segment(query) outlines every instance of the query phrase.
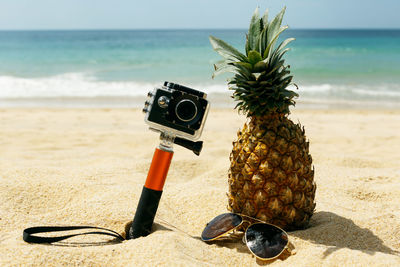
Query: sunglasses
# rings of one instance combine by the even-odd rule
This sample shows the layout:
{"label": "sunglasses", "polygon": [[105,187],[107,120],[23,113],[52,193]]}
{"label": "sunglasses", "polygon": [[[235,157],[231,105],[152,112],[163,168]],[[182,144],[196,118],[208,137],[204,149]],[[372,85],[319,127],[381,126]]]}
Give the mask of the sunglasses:
{"label": "sunglasses", "polygon": [[288,248],[288,234],[283,230],[275,225],[269,224],[248,216],[232,213],[225,213],[216,217],[207,224],[201,235],[201,239],[206,242],[213,241],[226,235],[235,230],[239,229],[246,223],[250,226],[247,226],[243,238],[243,240],[253,255],[260,259],[265,260],[273,259],[281,255],[284,250]]}

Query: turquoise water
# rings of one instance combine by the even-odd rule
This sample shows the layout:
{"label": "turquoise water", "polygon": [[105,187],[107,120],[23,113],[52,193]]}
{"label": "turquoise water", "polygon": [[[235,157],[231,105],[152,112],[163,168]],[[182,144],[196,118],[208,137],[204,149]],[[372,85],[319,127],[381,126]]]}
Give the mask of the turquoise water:
{"label": "turquoise water", "polygon": [[[95,31],[0,31],[0,98],[49,97],[77,96],[82,97],[109,96],[138,96],[165,80],[173,81],[197,87],[212,93],[226,93],[225,79],[227,75],[211,80],[212,64],[221,59],[210,47],[208,36],[213,35],[227,41],[243,52],[246,30],[97,30]],[[287,63],[291,65],[294,81],[300,88],[300,96],[308,100],[341,100],[396,101],[400,100],[400,30],[287,30],[282,38],[295,37],[296,41],[290,44],[292,51],[286,54]]]}

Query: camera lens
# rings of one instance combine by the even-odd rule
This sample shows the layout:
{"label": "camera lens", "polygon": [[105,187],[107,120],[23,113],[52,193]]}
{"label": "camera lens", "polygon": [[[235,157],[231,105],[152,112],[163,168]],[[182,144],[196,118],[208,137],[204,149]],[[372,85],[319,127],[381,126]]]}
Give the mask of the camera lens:
{"label": "camera lens", "polygon": [[197,107],[195,103],[192,100],[188,99],[184,99],[177,103],[175,110],[176,112],[176,116],[182,121],[187,122],[192,120],[196,117],[197,113]]}

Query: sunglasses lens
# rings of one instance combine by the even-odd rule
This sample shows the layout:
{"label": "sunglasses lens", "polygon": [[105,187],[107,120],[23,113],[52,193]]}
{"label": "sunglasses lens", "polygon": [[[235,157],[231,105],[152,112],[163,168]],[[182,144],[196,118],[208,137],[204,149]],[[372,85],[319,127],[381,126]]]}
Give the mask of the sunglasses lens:
{"label": "sunglasses lens", "polygon": [[226,213],[220,215],[216,217],[211,221],[210,221],[204,229],[201,235],[201,239],[204,241],[209,241],[218,237],[232,230],[238,226],[242,221],[242,220],[241,216],[236,214],[230,213]]}
{"label": "sunglasses lens", "polygon": [[273,258],[279,255],[285,248],[288,243],[288,237],[286,233],[282,230],[270,224],[257,223],[252,225],[247,229],[246,234],[246,242],[248,247],[256,256],[260,258],[265,259]]}

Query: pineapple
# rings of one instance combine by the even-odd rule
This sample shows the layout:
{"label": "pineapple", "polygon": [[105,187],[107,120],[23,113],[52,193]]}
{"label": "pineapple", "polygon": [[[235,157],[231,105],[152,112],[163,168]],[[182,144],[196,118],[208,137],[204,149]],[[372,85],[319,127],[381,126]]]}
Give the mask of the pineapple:
{"label": "pineapple", "polygon": [[210,41],[215,51],[224,58],[214,65],[215,71],[213,76],[225,72],[230,72],[234,74],[233,78],[228,80],[229,89],[233,91],[233,97],[237,102],[236,108],[241,112],[247,115],[248,121],[237,134],[237,140],[233,142],[233,149],[230,155],[228,209],[233,212],[251,216],[276,225],[287,230],[292,230],[306,227],[314,211],[316,185],[314,181],[314,170],[309,152],[309,143],[306,139],[304,128],[288,119],[289,107],[295,105],[294,98],[299,95],[287,87],[292,84],[289,67],[281,57],[290,49],[284,47],[295,39],[291,38],[284,40],[275,48],[279,35],[289,27],[281,25],[285,8],[272,20],[268,22],[268,9],[261,18],[257,7],[251,20],[245,47],[245,55],[218,38],[210,36]]}

